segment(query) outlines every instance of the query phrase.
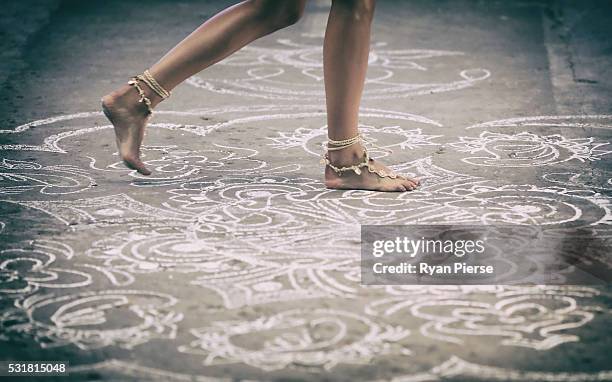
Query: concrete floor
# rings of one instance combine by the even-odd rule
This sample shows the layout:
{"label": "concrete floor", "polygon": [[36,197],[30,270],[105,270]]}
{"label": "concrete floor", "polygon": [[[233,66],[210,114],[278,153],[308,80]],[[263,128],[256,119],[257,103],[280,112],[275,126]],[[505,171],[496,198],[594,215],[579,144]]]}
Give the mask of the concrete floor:
{"label": "concrete floor", "polygon": [[[377,9],[368,77],[361,116],[361,131],[394,153],[376,152],[399,172],[422,178],[421,190],[404,194],[329,191],[323,187],[318,159],[325,134],[321,47],[329,3],[310,2],[304,19],[294,26],[264,38],[178,87],[155,115],[145,141],[145,159],[155,174],[142,178],[118,164],[111,127],[98,111],[99,98],[148,66],[194,28],[230,2],[162,1],[42,1],[8,2],[1,18],[0,109],[0,358],[7,360],[71,360],[70,380],[431,381],[589,381],[612,380],[610,362],[611,292],[607,286],[480,286],[365,287],[359,284],[359,224],[503,223],[545,225],[558,229],[586,227],[609,246],[612,239],[611,176],[612,100],[611,3],[603,1],[380,1]],[[607,256],[599,261],[609,269]]]}

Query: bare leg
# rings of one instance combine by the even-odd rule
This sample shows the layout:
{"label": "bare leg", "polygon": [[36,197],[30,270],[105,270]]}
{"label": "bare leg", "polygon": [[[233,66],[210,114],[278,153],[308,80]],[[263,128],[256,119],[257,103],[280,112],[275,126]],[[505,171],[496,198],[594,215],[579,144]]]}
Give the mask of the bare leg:
{"label": "bare leg", "polygon": [[[191,76],[228,56],[254,40],[297,22],[302,14],[306,0],[247,0],[226,9],[208,20],[176,46],[150,69],[151,74],[165,89],[170,90]],[[140,150],[148,117],[145,106],[138,102],[139,96],[133,87],[126,85],[102,98],[103,111],[114,126],[119,154],[126,165],[147,176],[151,173],[140,159]],[[143,84],[142,88],[151,100],[153,108],[162,100],[159,96]]]}
{"label": "bare leg", "polygon": [[[359,107],[364,86],[368,62],[371,24],[374,12],[375,0],[333,0],[326,31],[324,46],[324,70],[327,110],[328,134],[332,140],[341,140],[353,137],[358,134],[358,123]],[[361,189],[385,191],[402,191],[413,190],[419,184],[418,180],[402,178],[381,178],[374,174],[364,170],[360,176],[349,171],[340,176],[326,166],[325,178],[327,187],[345,189]],[[329,151],[329,160],[337,167],[348,166],[361,162],[363,158],[363,146],[357,144],[338,151]],[[376,166],[390,172],[386,167],[375,161]]]}

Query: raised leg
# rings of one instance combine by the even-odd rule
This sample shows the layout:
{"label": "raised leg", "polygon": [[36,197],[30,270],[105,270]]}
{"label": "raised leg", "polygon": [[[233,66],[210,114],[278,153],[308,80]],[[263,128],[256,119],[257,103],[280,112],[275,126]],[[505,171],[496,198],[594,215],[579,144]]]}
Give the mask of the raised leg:
{"label": "raised leg", "polygon": [[[375,0],[333,0],[325,35],[324,48],[324,71],[327,111],[328,131],[329,138],[336,141],[350,138],[358,135],[358,124],[359,108],[365,80],[368,63],[371,25],[375,7]],[[325,179],[327,188],[360,189],[386,191],[405,191],[412,190],[418,186],[418,180],[399,177],[394,179],[380,176],[365,170],[359,175],[350,171],[339,174],[326,165]],[[360,143],[340,150],[329,152],[329,161],[337,167],[351,166],[363,160],[364,148]],[[388,173],[392,172],[379,162],[372,162],[373,166]]]}
{"label": "raised leg", "polygon": [[[177,45],[154,65],[150,69],[151,74],[165,89],[170,90],[191,76],[228,56],[254,40],[295,23],[299,20],[304,10],[305,0],[247,0],[226,9],[208,20]],[[126,165],[142,174],[147,175],[151,173],[140,159],[140,150],[148,117],[145,106],[138,102],[139,96],[133,87],[126,85],[102,98],[103,111],[114,126],[119,155]],[[161,101],[160,97],[144,84],[142,87],[154,107]]]}

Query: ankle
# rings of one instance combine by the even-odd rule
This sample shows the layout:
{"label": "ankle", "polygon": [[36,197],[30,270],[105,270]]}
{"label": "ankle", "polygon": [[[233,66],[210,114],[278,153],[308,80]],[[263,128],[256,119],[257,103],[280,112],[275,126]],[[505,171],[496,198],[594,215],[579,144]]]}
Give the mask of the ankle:
{"label": "ankle", "polygon": [[360,144],[356,144],[339,150],[333,151],[329,151],[328,154],[329,161],[336,166],[349,166],[362,161],[364,157],[365,148]]}
{"label": "ankle", "polygon": [[[135,102],[139,102],[140,98],[138,91],[134,86],[130,85],[123,85],[119,92],[121,98]],[[155,108],[163,99],[149,87],[145,84],[140,86],[140,87],[144,93],[147,98],[151,101],[151,108]]]}
{"label": "ankle", "polygon": [[[140,111],[146,112],[147,110],[146,106],[140,101],[140,96],[137,90],[132,86],[126,84],[102,98],[103,103],[108,107],[118,107],[130,109],[136,109]],[[151,108],[155,108],[163,99],[145,85],[140,87],[151,102]]]}
{"label": "ankle", "polygon": [[158,83],[148,70],[145,70],[143,74],[138,75],[131,78],[128,83],[116,91],[103,98],[103,103],[108,106],[115,104],[121,104],[125,107],[129,107],[133,105],[138,108],[144,108],[147,115],[150,115],[155,107],[163,100],[170,96],[171,92],[167,90]]}
{"label": "ankle", "polygon": [[[151,108],[155,108],[158,104],[162,102],[164,99],[160,96],[148,86],[144,84],[140,86],[144,92],[146,96],[151,102]],[[137,90],[132,86],[128,86],[131,88],[132,92],[138,95],[138,94]]]}

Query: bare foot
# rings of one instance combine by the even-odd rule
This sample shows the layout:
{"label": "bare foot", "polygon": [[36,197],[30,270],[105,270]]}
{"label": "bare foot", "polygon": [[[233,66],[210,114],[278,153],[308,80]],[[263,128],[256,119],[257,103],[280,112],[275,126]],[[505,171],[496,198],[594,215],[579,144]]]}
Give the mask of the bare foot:
{"label": "bare foot", "polygon": [[[334,171],[328,166],[325,167],[325,184],[327,188],[336,189],[353,189],[392,192],[398,192],[411,191],[417,188],[420,184],[419,180],[400,176],[394,179],[386,177],[382,178],[376,174],[370,172],[364,167],[359,175],[350,170],[339,174]],[[337,167],[350,166],[359,163],[363,160],[363,147],[359,145],[355,145],[342,150],[329,152],[329,159],[332,164]],[[394,173],[390,169],[377,161],[371,160],[371,163],[375,169],[382,170],[388,174]]]}
{"label": "bare foot", "polygon": [[140,148],[144,138],[145,128],[149,118],[145,104],[139,102],[139,95],[132,86],[126,85],[121,88],[107,95],[102,98],[102,109],[105,115],[113,125],[116,138],[116,142],[120,157],[125,165],[129,168],[135,170],[144,175],[150,175],[151,173],[140,159]]}

